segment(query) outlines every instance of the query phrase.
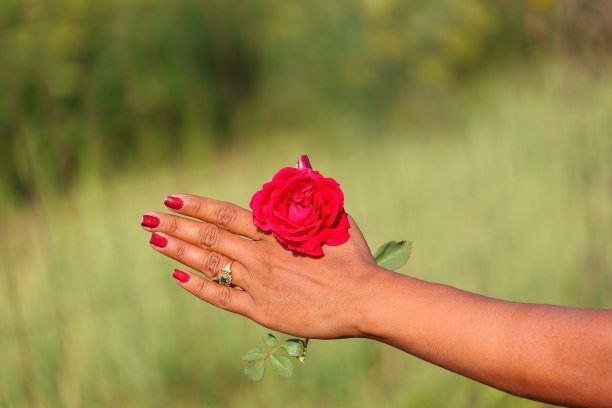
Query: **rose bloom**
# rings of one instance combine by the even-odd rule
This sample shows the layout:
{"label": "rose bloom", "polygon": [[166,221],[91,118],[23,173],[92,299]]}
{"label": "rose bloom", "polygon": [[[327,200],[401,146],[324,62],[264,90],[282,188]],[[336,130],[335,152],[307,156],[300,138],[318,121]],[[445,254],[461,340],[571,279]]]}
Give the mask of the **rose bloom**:
{"label": "rose bloom", "polygon": [[323,256],[322,245],[341,245],[349,239],[349,224],[347,215],[344,209],[344,196],[339,184],[332,178],[327,178],[310,168],[307,158],[303,157],[299,160],[305,160],[305,164],[298,162],[298,168],[286,167],[278,171],[271,181],[263,185],[262,190],[256,192],[251,199],[250,206],[253,211],[254,225],[265,231],[271,231],[277,240],[295,252],[316,256]]}

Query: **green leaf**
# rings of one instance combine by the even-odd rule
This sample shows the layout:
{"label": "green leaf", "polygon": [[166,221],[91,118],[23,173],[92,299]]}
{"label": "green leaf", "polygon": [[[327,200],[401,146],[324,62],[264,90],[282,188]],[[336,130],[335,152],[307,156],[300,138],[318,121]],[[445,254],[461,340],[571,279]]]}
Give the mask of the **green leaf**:
{"label": "green leaf", "polygon": [[267,353],[264,352],[258,348],[254,348],[246,352],[242,358],[243,361],[250,361],[262,359],[266,357]]}
{"label": "green leaf", "polygon": [[410,241],[390,241],[381,246],[375,253],[374,258],[379,266],[392,270],[397,270],[406,264],[410,256],[412,244]]}
{"label": "green leaf", "polygon": [[246,374],[252,381],[256,382],[260,381],[263,377],[265,370],[265,360],[255,360],[249,362],[246,366],[244,370],[244,374]]}
{"label": "green leaf", "polygon": [[294,367],[292,363],[289,358],[284,356],[280,356],[270,355],[270,360],[272,367],[276,373],[283,377],[288,378],[292,376]]}
{"label": "green leaf", "polygon": [[303,344],[301,340],[297,339],[289,339],[284,342],[281,345],[287,353],[291,356],[298,357],[302,355],[304,350]]}
{"label": "green leaf", "polygon": [[263,340],[265,344],[269,347],[275,347],[278,345],[278,341],[276,337],[270,333],[268,333],[262,337]]}

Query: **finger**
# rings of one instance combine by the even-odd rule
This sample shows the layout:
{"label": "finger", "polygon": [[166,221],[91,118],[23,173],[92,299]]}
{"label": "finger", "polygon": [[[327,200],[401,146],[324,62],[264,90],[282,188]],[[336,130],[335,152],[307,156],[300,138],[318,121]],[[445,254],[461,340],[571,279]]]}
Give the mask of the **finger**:
{"label": "finger", "polygon": [[[239,260],[251,252],[247,246],[254,243],[242,238],[228,231],[220,229],[217,225],[169,214],[151,212],[146,214],[143,217],[143,227],[149,231],[162,232],[197,246],[205,248],[223,254],[232,259]],[[155,218],[157,222],[146,224],[144,221],[149,220]],[[147,225],[155,225],[157,226],[151,227]]]}
{"label": "finger", "polygon": [[253,218],[251,212],[233,204],[199,196],[184,194],[177,194],[166,198],[165,205],[176,212],[214,224],[221,228],[257,241],[267,236],[264,234],[253,225]]}
{"label": "finger", "polygon": [[178,284],[189,292],[206,302],[223,309],[246,316],[253,308],[253,300],[247,292],[234,289],[224,285],[217,284],[197,275],[178,269],[174,269],[173,276]]}
{"label": "finger", "polygon": [[246,290],[248,285],[244,278],[247,274],[246,269],[240,262],[231,259],[221,254],[201,248],[184,241],[162,233],[155,233],[151,235],[150,243],[153,248],[159,252],[185,265],[202,273],[210,279],[218,279],[222,268],[229,263],[231,263],[232,279],[232,283]]}

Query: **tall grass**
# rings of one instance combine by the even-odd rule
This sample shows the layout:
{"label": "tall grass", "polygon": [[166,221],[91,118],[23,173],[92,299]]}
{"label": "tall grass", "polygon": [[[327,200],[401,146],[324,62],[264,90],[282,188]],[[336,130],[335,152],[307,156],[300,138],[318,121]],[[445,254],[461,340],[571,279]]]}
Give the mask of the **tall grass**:
{"label": "tall grass", "polygon": [[415,0],[342,2],[312,0],[307,4],[260,0],[256,2],[220,2],[216,0],[143,0],[92,2],[88,0],[2,0],[0,10],[0,190],[11,193],[1,202],[21,203],[37,201],[36,192],[44,188],[46,195],[66,192],[86,174],[103,176],[125,172],[134,162],[146,167],[148,160],[168,164],[166,150],[192,151],[193,146],[225,146],[230,142],[280,126],[298,127],[317,121],[328,121],[329,114],[358,116],[365,122],[386,122],[397,116],[413,115],[427,105],[430,93],[449,93],[502,61],[521,64],[537,56],[560,52],[595,70],[601,66],[593,55],[611,52],[612,0],[597,0],[494,2],[483,0],[440,0],[434,4]]}
{"label": "tall grass", "polygon": [[143,174],[136,167],[120,178],[85,182],[69,195],[5,213],[0,248],[0,406],[143,406],[288,406],[467,406],[533,407],[541,405],[504,394],[418,360],[388,346],[365,340],[314,341],[306,362],[289,381],[273,376],[253,385],[242,374],[241,353],[258,342],[264,330],[251,321],[212,308],[180,290],[170,277],[174,263],[151,250],[138,224],[143,211],[164,209],[161,201],[166,194],[185,191],[247,205],[250,195],[281,166],[290,165],[300,152],[309,152],[316,168],[339,179],[346,194],[348,211],[356,218],[373,248],[390,237],[414,240],[413,258],[401,272],[501,298],[589,307],[611,307],[612,281],[612,114],[612,81],[604,78],[596,82],[567,71],[546,71],[542,74],[491,80],[461,99],[462,110],[434,127],[404,125],[374,137],[347,123],[311,131],[273,135],[260,142],[254,137],[238,148],[209,153],[203,161],[178,157],[171,164]]}

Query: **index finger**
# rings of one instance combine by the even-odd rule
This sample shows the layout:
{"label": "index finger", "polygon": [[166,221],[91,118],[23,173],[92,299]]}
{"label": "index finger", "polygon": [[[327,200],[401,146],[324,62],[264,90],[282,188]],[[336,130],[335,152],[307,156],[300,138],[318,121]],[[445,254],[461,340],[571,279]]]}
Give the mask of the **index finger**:
{"label": "index finger", "polygon": [[265,235],[253,225],[253,218],[251,212],[231,203],[216,200],[199,196],[186,194],[177,194],[166,197],[164,203],[167,207],[180,214],[199,219],[216,225],[221,228],[242,236],[255,240],[261,240]]}

